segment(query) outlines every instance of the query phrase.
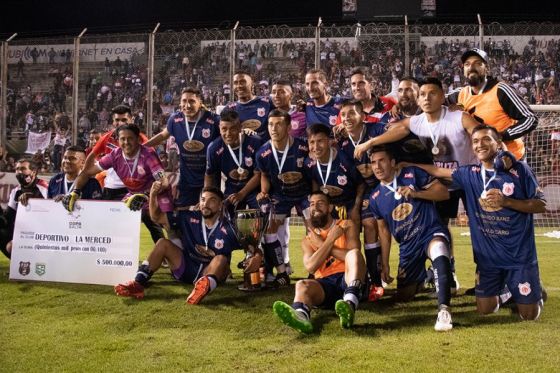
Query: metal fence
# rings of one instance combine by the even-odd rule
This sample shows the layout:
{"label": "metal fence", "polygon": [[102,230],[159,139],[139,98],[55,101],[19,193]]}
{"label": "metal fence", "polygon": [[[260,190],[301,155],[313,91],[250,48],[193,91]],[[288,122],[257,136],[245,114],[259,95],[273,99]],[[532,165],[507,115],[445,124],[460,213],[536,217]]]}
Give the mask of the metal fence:
{"label": "metal fence", "polygon": [[177,103],[181,89],[188,86],[197,86],[202,90],[206,106],[216,108],[233,98],[231,77],[236,69],[248,70],[254,76],[256,95],[267,95],[272,81],[279,78],[289,79],[293,83],[296,96],[304,96],[304,73],[312,67],[320,67],[327,71],[331,93],[350,97],[347,76],[353,66],[366,66],[372,71],[376,94],[387,94],[394,90],[395,81],[407,74],[420,79],[427,76],[438,76],[449,89],[463,84],[459,55],[472,46],[484,47],[490,55],[493,74],[511,82],[532,103],[558,104],[558,83],[553,74],[558,68],[560,24],[540,23],[499,24],[444,24],[422,25],[372,23],[363,25],[325,26],[320,23],[304,27],[272,26],[180,31],[154,31],[138,34],[123,34],[68,36],[54,38],[14,39],[2,43],[2,59],[0,64],[1,128],[0,144],[16,154],[26,148],[29,131],[41,132],[67,129],[68,143],[86,144],[88,131],[94,128],[103,129],[108,125],[110,108],[119,103],[129,103],[133,109],[135,121],[150,135],[159,131]]}

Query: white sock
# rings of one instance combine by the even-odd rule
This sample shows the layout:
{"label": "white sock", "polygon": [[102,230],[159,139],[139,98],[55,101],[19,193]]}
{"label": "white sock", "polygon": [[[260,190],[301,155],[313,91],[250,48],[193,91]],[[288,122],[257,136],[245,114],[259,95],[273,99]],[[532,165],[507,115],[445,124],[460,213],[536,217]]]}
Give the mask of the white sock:
{"label": "white sock", "polygon": [[213,276],[207,276],[208,278],[210,287],[210,291],[209,292],[213,291],[217,286],[217,283]]}

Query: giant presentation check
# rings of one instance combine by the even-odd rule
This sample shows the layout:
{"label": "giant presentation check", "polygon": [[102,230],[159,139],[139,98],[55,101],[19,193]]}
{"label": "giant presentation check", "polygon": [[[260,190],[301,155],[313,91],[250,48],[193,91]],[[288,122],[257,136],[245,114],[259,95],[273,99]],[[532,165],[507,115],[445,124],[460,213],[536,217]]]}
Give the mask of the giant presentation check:
{"label": "giant presentation check", "polygon": [[70,213],[63,208],[62,204],[51,200],[31,199],[27,206],[19,206],[17,213],[10,266],[10,279],[17,280],[50,281],[110,285],[114,285],[134,278],[138,263],[140,226],[140,211],[132,212],[121,202],[80,200],[75,211]]}

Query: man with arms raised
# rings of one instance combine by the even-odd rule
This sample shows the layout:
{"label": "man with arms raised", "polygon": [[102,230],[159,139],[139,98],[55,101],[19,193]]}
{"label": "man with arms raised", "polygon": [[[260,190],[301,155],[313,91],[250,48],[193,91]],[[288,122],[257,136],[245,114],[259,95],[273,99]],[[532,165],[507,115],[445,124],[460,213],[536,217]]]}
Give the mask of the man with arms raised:
{"label": "man with arms raised", "polygon": [[334,308],[340,319],[340,323],[343,328],[352,328],[356,309],[366,293],[366,271],[364,259],[360,251],[360,244],[355,223],[349,220],[335,220],[332,216],[333,206],[330,202],[329,196],[320,191],[311,192],[309,197],[310,207],[310,223],[312,228],[302,242],[304,268],[310,273],[314,274],[314,279],[299,280],[296,284],[295,297],[291,306],[281,301],[276,301],[273,306],[273,310],[283,323],[303,333],[308,334],[313,332],[313,326],[310,320],[312,307]]}
{"label": "man with arms raised", "polygon": [[258,97],[254,95],[254,91],[253,80],[249,73],[244,71],[238,71],[234,74],[233,81],[233,89],[238,101],[228,103],[223,111],[232,110],[238,112],[243,129],[249,129],[255,131],[265,141],[269,139],[269,135],[267,130],[268,116],[271,109],[271,104],[268,97]]}
{"label": "man with arms raised", "polygon": [[180,106],[180,110],[171,115],[164,130],[150,139],[145,146],[156,146],[173,135],[180,150],[180,178],[177,186],[178,196],[175,201],[176,206],[181,207],[194,205],[198,204],[198,197],[204,185],[204,179],[206,167],[206,158],[208,145],[219,136],[218,126],[219,122],[219,117],[204,108],[201,99],[201,92],[196,88],[185,88],[182,92]]}
{"label": "man with arms raised", "polygon": [[397,171],[394,155],[386,148],[373,148],[371,155],[372,170],[381,183],[371,193],[369,206],[378,223],[382,257],[382,268],[381,277],[387,283],[391,282],[389,261],[392,235],[399,244],[399,262],[396,299],[400,301],[410,301],[421,288],[426,277],[425,262],[429,258],[432,262],[438,298],[438,314],[435,326],[435,331],[446,331],[452,329],[452,321],[450,311],[450,290],[451,272],[449,242],[449,231],[440,221],[433,202],[447,199],[449,195],[446,187],[438,181],[433,179],[424,171],[415,167],[406,167]]}
{"label": "man with arms raised", "polygon": [[304,176],[305,168],[304,161],[308,154],[308,145],[302,140],[291,137],[289,133],[291,118],[287,112],[276,109],[270,113],[269,118],[268,130],[270,135],[270,140],[261,147],[257,153],[257,170],[261,175],[260,192],[257,196],[258,200],[270,199],[274,213],[271,219],[270,229],[265,236],[265,259],[269,265],[275,266],[278,272],[273,286],[289,285],[289,278],[287,274],[281,247],[278,237],[278,228],[290,214],[294,206],[299,214],[307,218],[305,210],[308,206],[307,196],[310,191],[310,185]]}
{"label": "man with arms raised", "polygon": [[499,150],[502,146],[499,134],[493,126],[481,125],[472,130],[472,147],[478,159],[477,164],[463,166],[453,170],[426,165],[418,165],[434,176],[451,180],[452,186],[463,189],[466,195],[466,204],[476,268],[476,282],[475,291],[478,313],[487,314],[498,311],[502,290],[507,286],[517,307],[521,320],[537,320],[542,310],[542,291],[540,280],[535,241],[533,214],[547,211],[544,196],[532,171],[525,162],[515,162],[509,167],[504,167]]}
{"label": "man with arms raised", "polygon": [[[239,247],[235,233],[229,221],[222,216],[222,210],[224,196],[219,189],[212,187],[204,187],[200,196],[199,204],[200,210],[195,211],[183,210],[164,213],[157,206],[155,199],[151,197],[153,216],[154,220],[164,226],[168,230],[179,231],[181,248],[169,239],[160,239],[145,261],[139,266],[138,271],[134,280],[124,284],[119,284],[114,287],[115,293],[120,296],[131,297],[139,299],[144,298],[144,289],[153,275],[160,267],[165,258],[173,275],[179,281],[185,283],[194,283],[194,288],[185,301],[189,304],[197,304],[221,283],[225,282],[230,270],[231,252]],[[161,182],[154,182],[151,193],[157,195],[161,186]]]}

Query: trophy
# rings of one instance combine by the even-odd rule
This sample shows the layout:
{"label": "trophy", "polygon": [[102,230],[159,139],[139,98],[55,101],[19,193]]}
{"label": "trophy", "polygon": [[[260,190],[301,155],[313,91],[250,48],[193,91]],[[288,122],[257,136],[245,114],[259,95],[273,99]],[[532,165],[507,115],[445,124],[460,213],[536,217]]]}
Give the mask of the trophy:
{"label": "trophy", "polygon": [[263,283],[260,271],[263,259],[263,252],[260,246],[262,238],[267,228],[268,222],[268,215],[257,209],[248,209],[244,210],[239,210],[235,211],[234,226],[235,226],[238,240],[246,255],[242,265],[244,273],[244,282],[238,286],[238,289],[244,291],[254,291],[261,290]]}

